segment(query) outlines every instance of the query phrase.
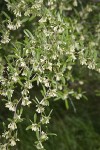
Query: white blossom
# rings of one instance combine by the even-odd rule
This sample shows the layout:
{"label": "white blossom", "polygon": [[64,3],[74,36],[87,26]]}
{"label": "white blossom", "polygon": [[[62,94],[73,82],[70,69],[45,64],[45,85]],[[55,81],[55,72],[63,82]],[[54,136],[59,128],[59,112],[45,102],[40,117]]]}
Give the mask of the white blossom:
{"label": "white blossom", "polygon": [[82,94],[77,94],[76,97],[76,99],[80,99],[82,96]]}
{"label": "white blossom", "polygon": [[66,100],[68,97],[68,93],[64,93],[63,95],[63,99]]}
{"label": "white blossom", "polygon": [[29,89],[31,89],[33,87],[31,82],[29,81],[28,80],[25,84],[25,87]]}
{"label": "white blossom", "polygon": [[49,87],[50,85],[48,79],[44,78],[43,81],[46,87]]}
{"label": "white blossom", "polygon": [[97,68],[97,70],[100,74],[100,68]]}
{"label": "white blossom", "polygon": [[79,81],[79,84],[82,85],[85,83],[83,81]]}
{"label": "white blossom", "polygon": [[83,65],[87,65],[87,61],[86,63],[87,60],[85,58],[81,58],[83,59],[79,62]]}
{"label": "white blossom", "polygon": [[56,97],[57,96],[57,92],[56,89],[52,89],[54,90],[50,90],[50,92],[48,94],[49,97]]}
{"label": "white blossom", "polygon": [[76,60],[76,57],[73,53],[71,56],[73,60]]}
{"label": "white blossom", "polygon": [[40,150],[44,148],[41,142],[39,141],[36,146],[37,149]]}
{"label": "white blossom", "polygon": [[60,76],[58,75],[56,75],[56,81],[60,81]]}
{"label": "white blossom", "polygon": [[29,97],[23,97],[22,102],[23,107],[24,106],[29,105],[33,102],[29,101]]}
{"label": "white blossom", "polygon": [[40,139],[44,141],[45,141],[49,138],[48,137],[46,133],[42,131],[41,134],[41,135]]}
{"label": "white blossom", "polygon": [[12,79],[14,82],[17,82],[18,78],[19,77],[13,76]]}
{"label": "white blossom", "polygon": [[69,66],[67,67],[69,71],[70,70],[72,69],[72,66]]}
{"label": "white blossom", "polygon": [[78,6],[78,4],[77,0],[74,0],[73,4],[74,6]]}
{"label": "white blossom", "polygon": [[8,110],[15,111],[15,109],[16,109],[14,104],[10,101],[9,102],[5,104],[5,108],[6,107],[10,109]]}
{"label": "white blossom", "polygon": [[16,123],[14,122],[13,122],[9,124],[8,127],[9,129],[13,130],[17,129]]}
{"label": "white blossom", "polygon": [[0,146],[1,150],[7,150],[7,144],[3,144],[2,146],[0,143]]}
{"label": "white blossom", "polygon": [[26,94],[29,94],[29,90],[25,89],[21,92],[22,96],[28,95]]}
{"label": "white blossom", "polygon": [[38,21],[41,23],[42,23],[46,22],[47,18],[43,17]]}
{"label": "white blossom", "polygon": [[7,32],[4,33],[6,34],[3,34],[2,38],[1,43],[6,44],[4,43],[9,43],[10,39],[9,37],[9,33]]}
{"label": "white blossom", "polygon": [[2,137],[5,137],[7,140],[9,137],[9,131],[4,131],[6,132],[2,133]]}
{"label": "white blossom", "polygon": [[36,81],[39,81],[41,84],[42,80],[42,77],[40,76],[38,76],[38,80]]}
{"label": "white blossom", "polygon": [[12,138],[11,140],[10,138],[10,144],[11,146],[15,146],[16,145],[16,141]]}
{"label": "white blossom", "polygon": [[21,17],[21,12],[16,9],[15,8],[14,13],[16,16],[17,17]]}
{"label": "white blossom", "polygon": [[26,16],[30,16],[31,10],[29,9],[25,11],[24,15]]}
{"label": "white blossom", "polygon": [[12,77],[12,80],[15,82],[17,82],[18,78],[18,74],[19,73],[15,72]]}
{"label": "white blossom", "polygon": [[16,28],[12,23],[13,22],[9,22],[8,26],[7,24],[8,29],[13,30],[17,29]]}
{"label": "white blossom", "polygon": [[35,107],[39,107],[35,110],[39,113],[43,113],[45,109],[44,108],[43,106],[38,105]]}
{"label": "white blossom", "polygon": [[88,68],[91,69],[95,69],[96,65],[95,61],[92,61],[88,63]]}
{"label": "white blossom", "polygon": [[45,117],[47,116],[42,116],[41,120],[42,124],[48,124],[50,119],[50,117],[49,116]]}
{"label": "white blossom", "polygon": [[21,61],[20,66],[22,67],[26,67],[26,65],[24,61]]}
{"label": "white blossom", "polygon": [[47,67],[51,72],[52,70],[52,63],[48,63],[48,67]]}
{"label": "white blossom", "polygon": [[17,29],[22,26],[20,25],[22,24],[20,20],[17,20],[15,27],[16,25],[16,29]]}
{"label": "white blossom", "polygon": [[39,128],[37,124],[35,123],[31,125],[33,126],[31,127],[32,131],[39,131]]}
{"label": "white blossom", "polygon": [[45,99],[44,99],[39,103],[44,106],[49,106],[49,101]]}
{"label": "white blossom", "polygon": [[19,120],[21,119],[21,115],[15,114],[14,117],[14,119]]}

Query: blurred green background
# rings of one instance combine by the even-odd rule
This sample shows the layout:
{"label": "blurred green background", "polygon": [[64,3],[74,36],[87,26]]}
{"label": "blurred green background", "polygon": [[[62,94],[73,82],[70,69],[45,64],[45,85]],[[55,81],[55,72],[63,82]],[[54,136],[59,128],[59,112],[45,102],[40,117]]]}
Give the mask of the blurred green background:
{"label": "blurred green background", "polygon": [[[75,102],[74,103],[74,104],[76,108],[76,112],[74,112],[73,108],[70,104],[70,109],[68,110],[67,111],[63,101],[56,102],[52,104],[51,105],[52,110],[53,108],[52,117],[49,127],[49,131],[57,134],[57,136],[49,136],[49,140],[45,143],[45,148],[48,150],[100,150],[100,104],[98,97],[95,96],[95,97],[90,96],[88,101],[80,99],[82,100]],[[29,118],[33,119],[33,110],[31,111],[27,109],[24,114],[28,114],[24,117],[26,117],[27,122],[24,122],[19,128],[19,133],[21,141],[18,147],[18,150],[35,150],[34,144],[35,136],[31,131],[26,131],[24,130],[28,123]]]}

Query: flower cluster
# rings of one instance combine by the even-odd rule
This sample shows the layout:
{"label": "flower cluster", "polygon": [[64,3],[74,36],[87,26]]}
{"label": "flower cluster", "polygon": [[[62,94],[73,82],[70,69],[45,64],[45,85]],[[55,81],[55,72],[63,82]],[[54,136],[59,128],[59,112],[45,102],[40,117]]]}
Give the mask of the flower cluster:
{"label": "flower cluster", "polygon": [[[100,72],[100,69],[98,65],[98,50],[99,46],[98,42],[100,38],[99,37],[98,32],[100,32],[100,26],[96,25],[95,33],[96,43],[91,37],[89,42],[89,34],[87,34],[86,25],[86,20],[89,16],[92,11],[98,9],[98,7],[94,7],[90,5],[85,6],[80,10],[80,3],[76,0],[71,0],[69,3],[65,0],[60,0],[60,6],[56,0],[45,1],[41,0],[35,0],[31,1],[25,0],[19,1],[21,2],[15,1],[5,0],[9,12],[8,16],[5,12],[6,20],[2,22],[3,31],[1,31],[2,35],[0,45],[0,50],[3,49],[4,53],[1,61],[3,66],[0,66],[0,95],[4,98],[2,98],[6,108],[13,114],[9,124],[8,123],[7,128],[2,135],[3,143],[0,143],[0,149],[4,150],[9,149],[13,149],[9,147],[16,146],[18,140],[17,133],[17,124],[24,120],[22,117],[22,113],[25,108],[30,109],[30,106],[34,107],[35,114],[34,115],[34,121],[32,120],[30,125],[25,129],[30,129],[36,133],[37,140],[35,143],[37,149],[43,150],[44,146],[43,144],[48,138],[48,134],[44,129],[50,122],[50,117],[52,110],[47,116],[47,109],[49,106],[51,100],[56,100],[60,99],[64,100],[67,106],[67,99],[81,99],[82,93],[80,86],[82,86],[84,82],[75,78],[73,72],[75,67],[78,62],[81,66],[85,66],[90,69]],[[43,96],[41,99],[36,95],[36,91],[35,86],[39,88],[39,94]],[[77,17],[76,13],[71,13],[75,9],[79,9],[79,16]],[[82,22],[81,24],[79,18],[81,18]],[[32,94],[34,95],[32,99]]]}

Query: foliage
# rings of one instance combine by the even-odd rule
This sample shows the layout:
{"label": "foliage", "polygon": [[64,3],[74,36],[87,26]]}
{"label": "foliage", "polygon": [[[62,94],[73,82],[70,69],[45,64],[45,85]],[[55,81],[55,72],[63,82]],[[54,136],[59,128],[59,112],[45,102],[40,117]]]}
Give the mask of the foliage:
{"label": "foliage", "polygon": [[[98,132],[100,124],[100,119],[99,114],[100,108],[98,105],[98,100],[97,103],[93,101],[95,101],[95,99],[94,99],[91,101],[96,105],[91,104],[91,102],[87,101],[82,101],[82,105],[80,100],[80,104],[76,103],[75,104],[76,109],[77,107],[77,112],[75,113],[73,113],[73,109],[70,108],[70,113],[68,110],[67,112],[63,102],[64,101],[60,101],[55,104],[53,103],[51,104],[54,109],[52,116],[51,125],[49,125],[49,130],[55,133],[57,133],[57,136],[50,136],[50,139],[45,144],[45,148],[48,150],[66,150],[82,150],[86,149],[91,150],[99,150],[100,148],[100,132]],[[28,119],[19,127],[19,133],[21,141],[22,142],[17,145],[18,150],[28,150],[26,149],[30,150],[35,149],[33,142],[33,138],[35,138],[35,135],[28,131],[25,132],[24,129],[27,126],[28,122],[27,124]],[[28,114],[26,117],[27,119],[28,117],[28,115],[32,118],[31,113],[33,111],[26,111],[28,112],[24,114]],[[94,112],[95,116],[91,119],[91,112],[93,114]],[[96,125],[96,127],[94,127],[93,121]],[[97,113],[97,106],[98,108],[98,116]],[[98,129],[97,128],[97,124],[99,124]],[[80,106],[81,103],[81,108]],[[92,112],[91,110],[92,108]]]}
{"label": "foliage", "polygon": [[[79,2],[75,0],[74,1],[56,0],[45,1],[41,0],[37,1],[33,0],[24,0],[20,1],[8,0],[4,0],[1,12],[0,19],[2,23],[0,31],[1,34],[0,53],[1,54],[0,59],[2,65],[0,67],[0,81],[1,85],[0,90],[2,101],[5,106],[11,113],[8,120],[4,125],[4,132],[2,133],[1,140],[2,142],[0,147],[2,150],[11,149],[16,146],[16,142],[20,140],[18,137],[18,132],[17,128],[18,124],[24,121],[23,112],[26,108],[30,110],[30,106],[34,108],[33,112],[34,116],[30,122],[26,130],[30,129],[36,133],[37,139],[35,143],[37,149],[44,149],[43,143],[47,140],[50,133],[47,132],[47,125],[51,117],[52,109],[48,113],[47,109],[49,106],[50,101],[58,100],[60,99],[64,100],[67,108],[68,108],[68,99],[72,100],[73,98],[80,99],[84,93],[81,88],[81,85],[84,83],[78,77],[76,78],[73,73],[74,68],[78,65],[84,65],[88,68],[100,72],[99,63],[99,43],[100,39],[99,35],[100,29],[100,24],[98,23],[99,17],[96,13],[99,9],[99,4],[95,5],[90,3],[90,4]],[[97,18],[96,24],[88,25],[91,15],[94,15],[93,19]],[[38,94],[36,94],[35,89],[38,89]],[[32,92],[33,96],[30,96]]]}

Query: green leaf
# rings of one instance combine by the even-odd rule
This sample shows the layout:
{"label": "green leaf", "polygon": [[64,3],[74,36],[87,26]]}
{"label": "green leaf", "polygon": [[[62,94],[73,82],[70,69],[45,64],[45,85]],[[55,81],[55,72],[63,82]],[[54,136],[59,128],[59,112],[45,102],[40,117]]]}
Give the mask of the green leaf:
{"label": "green leaf", "polygon": [[7,62],[8,65],[13,72],[14,70],[14,69],[6,56],[5,57],[5,58]]}
{"label": "green leaf", "polygon": [[46,135],[57,136],[57,134],[53,133],[49,133]]}
{"label": "green leaf", "polygon": [[83,97],[85,100],[89,100],[88,99],[84,94]]}
{"label": "green leaf", "polygon": [[23,23],[29,20],[29,17],[25,18],[21,21]]}
{"label": "green leaf", "polygon": [[61,79],[64,85],[65,85],[65,81],[66,82],[64,77],[62,75]]}
{"label": "green leaf", "polygon": [[23,83],[19,80],[18,79],[18,83],[23,87]]}
{"label": "green leaf", "polygon": [[66,109],[70,109],[69,108],[68,100],[65,100],[65,103]]}
{"label": "green leaf", "polygon": [[32,21],[35,17],[33,14],[29,19],[29,21]]}
{"label": "green leaf", "polygon": [[2,10],[2,14],[4,14],[6,18],[8,18],[10,21],[10,18],[7,13],[6,13],[3,11]]}
{"label": "green leaf", "polygon": [[62,68],[62,72],[64,72],[66,69],[66,64],[65,62]]}
{"label": "green leaf", "polygon": [[36,131],[36,136],[39,141],[39,131]]}
{"label": "green leaf", "polygon": [[32,125],[31,125],[27,127],[26,130],[28,130],[32,128]]}
{"label": "green leaf", "polygon": [[60,98],[58,97],[53,100],[56,101],[60,100]]}
{"label": "green leaf", "polygon": [[43,86],[42,85],[43,90],[41,90],[41,92],[43,96],[46,95],[46,88]]}
{"label": "green leaf", "polygon": [[24,32],[25,33],[27,37],[31,37],[33,40],[34,38],[31,32],[27,29],[25,29]]}
{"label": "green leaf", "polygon": [[37,114],[35,112],[34,117],[34,123],[36,123],[37,118]]}
{"label": "green leaf", "polygon": [[20,111],[20,116],[23,112],[23,108],[21,108]]}

